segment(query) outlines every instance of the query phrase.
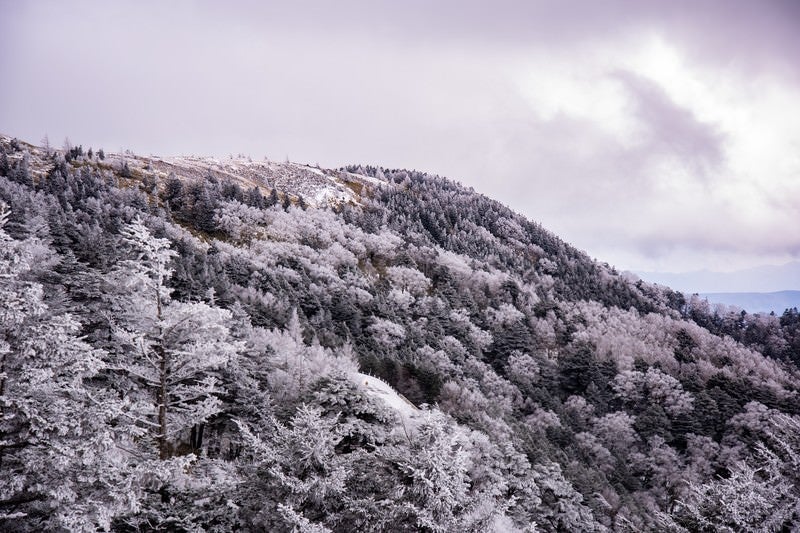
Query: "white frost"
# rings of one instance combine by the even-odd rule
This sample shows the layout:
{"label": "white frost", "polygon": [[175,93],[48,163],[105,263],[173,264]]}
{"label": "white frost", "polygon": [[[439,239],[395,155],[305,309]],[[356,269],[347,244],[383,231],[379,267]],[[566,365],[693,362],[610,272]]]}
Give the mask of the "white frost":
{"label": "white frost", "polygon": [[392,387],[383,381],[376,377],[361,373],[357,373],[352,376],[360,388],[370,396],[379,398],[389,407],[393,409],[406,418],[415,418],[420,416],[420,410],[404,397],[396,392]]}

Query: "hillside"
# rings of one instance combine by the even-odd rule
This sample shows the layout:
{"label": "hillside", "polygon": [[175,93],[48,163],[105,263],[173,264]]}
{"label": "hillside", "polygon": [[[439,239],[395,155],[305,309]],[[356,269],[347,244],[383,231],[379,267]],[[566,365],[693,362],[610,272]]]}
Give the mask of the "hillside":
{"label": "hillside", "polygon": [[773,317],[713,308],[707,301],[621,275],[501,204],[451,180],[415,171],[360,166],[332,169],[243,158],[147,157],[71,148],[50,152],[7,137],[0,137],[0,355],[0,531],[146,531],[784,531],[800,525],[800,370],[800,318],[795,308]]}

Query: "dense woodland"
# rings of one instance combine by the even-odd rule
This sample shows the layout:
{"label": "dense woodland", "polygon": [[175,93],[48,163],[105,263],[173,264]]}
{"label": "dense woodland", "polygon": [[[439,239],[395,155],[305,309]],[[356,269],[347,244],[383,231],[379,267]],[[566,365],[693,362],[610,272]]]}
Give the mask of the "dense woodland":
{"label": "dense woodland", "polygon": [[[2,137],[0,153],[0,531],[462,531],[781,531],[800,526],[800,319],[796,308],[769,317],[717,306],[616,272],[501,204],[449,180],[414,171],[357,166],[317,172],[350,187],[357,201],[313,203],[289,163],[270,166],[285,173],[244,182],[177,167],[161,173],[145,159],[70,146],[58,151]],[[412,421],[358,387],[356,372],[379,376],[422,410]]]}

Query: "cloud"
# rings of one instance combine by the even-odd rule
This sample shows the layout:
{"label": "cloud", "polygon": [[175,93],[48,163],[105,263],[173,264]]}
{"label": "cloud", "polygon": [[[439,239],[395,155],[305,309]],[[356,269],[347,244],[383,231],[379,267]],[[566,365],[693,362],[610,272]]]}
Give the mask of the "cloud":
{"label": "cloud", "polygon": [[611,75],[621,82],[631,97],[631,110],[643,127],[639,150],[647,153],[649,157],[657,157],[661,155],[672,158],[687,166],[687,170],[696,177],[702,179],[707,178],[709,173],[719,169],[724,159],[724,137],[715,125],[699,121],[692,111],[676,104],[669,96],[665,90],[653,81],[629,71],[619,70]]}
{"label": "cloud", "polygon": [[796,225],[800,203],[800,123],[793,110],[800,108],[798,9],[794,2],[600,0],[592,2],[444,0],[440,2],[372,0],[219,3],[200,0],[168,2],[0,2],[0,66],[8,73],[0,87],[0,130],[35,142],[48,132],[54,143],[66,135],[83,144],[150,153],[246,153],[336,166],[352,162],[416,168],[453,177],[509,204],[595,256],[624,268],[677,270],[673,264],[706,261],[689,268],[714,267],[715,263],[768,261],[798,253]]}

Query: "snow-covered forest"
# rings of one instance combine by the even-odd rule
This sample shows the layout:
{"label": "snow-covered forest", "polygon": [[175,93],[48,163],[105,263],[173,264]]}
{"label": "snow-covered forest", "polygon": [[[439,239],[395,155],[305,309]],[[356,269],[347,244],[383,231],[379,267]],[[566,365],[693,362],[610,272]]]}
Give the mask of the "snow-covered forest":
{"label": "snow-covered forest", "polygon": [[796,308],[779,315],[750,315],[621,275],[506,207],[448,179],[417,172],[357,166],[331,170],[285,162],[143,157],[67,145],[58,150],[1,137],[0,156],[0,531],[459,531],[787,531],[800,526],[800,322]]}

